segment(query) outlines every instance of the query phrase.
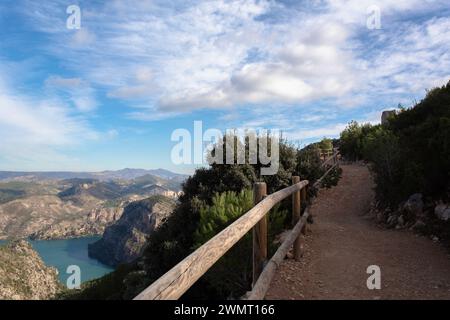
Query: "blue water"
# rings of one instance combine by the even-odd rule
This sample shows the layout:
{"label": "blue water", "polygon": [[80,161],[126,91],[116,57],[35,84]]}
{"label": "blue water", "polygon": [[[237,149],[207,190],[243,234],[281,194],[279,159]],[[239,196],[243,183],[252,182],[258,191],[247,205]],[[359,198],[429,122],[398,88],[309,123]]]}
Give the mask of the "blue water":
{"label": "blue water", "polygon": [[[88,244],[92,243],[100,239],[100,237],[83,237],[83,238],[59,240],[42,240],[30,241],[33,247],[39,254],[45,263],[46,265],[56,267],[58,271],[60,281],[65,285],[67,278],[71,275],[66,273],[67,267],[71,265],[76,265],[80,267],[81,273],[81,282],[83,282],[98,278],[114,270],[114,269],[101,263],[97,260],[93,259],[88,256]],[[4,244],[6,241],[0,241],[0,244]]]}

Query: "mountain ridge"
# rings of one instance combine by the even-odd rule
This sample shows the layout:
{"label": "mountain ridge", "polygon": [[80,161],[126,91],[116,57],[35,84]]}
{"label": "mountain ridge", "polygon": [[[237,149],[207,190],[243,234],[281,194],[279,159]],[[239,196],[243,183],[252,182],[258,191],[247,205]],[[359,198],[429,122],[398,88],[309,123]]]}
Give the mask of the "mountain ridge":
{"label": "mountain ridge", "polygon": [[46,179],[63,180],[76,178],[81,179],[113,180],[117,179],[130,180],[138,178],[138,177],[150,174],[164,179],[186,179],[189,175],[177,173],[162,168],[154,169],[124,168],[119,170],[89,171],[0,171],[0,181],[5,180],[35,179],[39,180]]}

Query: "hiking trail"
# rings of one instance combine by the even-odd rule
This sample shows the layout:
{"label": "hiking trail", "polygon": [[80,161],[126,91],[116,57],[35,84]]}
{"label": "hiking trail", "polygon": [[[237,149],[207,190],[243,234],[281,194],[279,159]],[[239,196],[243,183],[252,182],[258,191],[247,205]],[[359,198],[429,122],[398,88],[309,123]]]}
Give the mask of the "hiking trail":
{"label": "hiking trail", "polygon": [[[303,258],[298,262],[292,259],[285,259],[271,283],[266,299],[430,299],[450,299],[450,254],[443,246],[425,237],[419,236],[407,230],[394,230],[381,227],[367,214],[374,197],[373,182],[367,166],[358,164],[342,165],[343,173],[338,185],[329,189],[321,189],[314,200],[310,211],[314,217],[314,223],[308,226],[308,233],[302,237],[303,245]],[[369,275],[366,271],[369,265],[378,265],[381,270],[381,290],[368,290],[366,283]]]}

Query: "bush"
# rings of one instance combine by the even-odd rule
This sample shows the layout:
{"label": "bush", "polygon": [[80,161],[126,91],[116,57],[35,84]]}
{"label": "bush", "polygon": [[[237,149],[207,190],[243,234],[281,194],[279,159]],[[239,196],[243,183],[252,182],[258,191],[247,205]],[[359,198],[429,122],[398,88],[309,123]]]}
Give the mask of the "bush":
{"label": "bush", "polygon": [[346,157],[353,160],[362,159],[370,161],[376,184],[377,198],[386,206],[394,207],[414,193],[419,192],[436,199],[448,200],[450,191],[449,177],[450,159],[450,82],[445,86],[429,91],[422,101],[409,109],[401,109],[398,114],[390,118],[387,124],[378,126],[362,125],[352,121],[341,134],[340,145],[340,151]]}
{"label": "bush", "polygon": [[[251,231],[234,246],[204,275],[203,280],[208,283],[209,287],[217,293],[217,297],[238,298],[251,289],[252,275],[252,242]],[[253,207],[253,194],[252,190],[244,190],[239,193],[233,192],[226,192],[213,196],[213,205],[200,208],[200,220],[198,228],[194,234],[195,244],[193,249],[198,248]],[[275,250],[273,242],[275,236],[283,230],[286,213],[277,206],[268,215],[269,242],[271,251]]]}
{"label": "bush", "polygon": [[194,234],[194,248],[198,247],[207,241],[231,223],[253,207],[253,192],[249,188],[238,193],[232,191],[228,191],[220,194],[216,193],[213,198],[211,207],[207,205],[200,208],[199,213],[200,218],[198,227]]}
{"label": "bush", "polygon": [[325,138],[319,143],[319,146],[322,152],[325,153],[332,153],[333,151],[333,144],[331,139]]}
{"label": "bush", "polygon": [[[224,255],[203,277],[203,281],[207,283],[209,287],[215,291],[216,297],[230,297],[237,298],[247,291],[252,279],[252,239],[249,233],[243,238]],[[195,244],[193,249],[198,248],[250,209],[253,205],[253,194],[251,190],[244,190],[239,193],[231,192],[225,192],[221,194],[216,194],[213,198],[213,204],[210,206],[206,205],[200,209],[200,220],[198,228],[194,234]]]}
{"label": "bush", "polygon": [[360,125],[355,121],[351,121],[345,129],[340,136],[339,149],[342,156],[349,160],[354,161],[364,159],[363,149],[364,141],[365,136],[371,131],[372,127],[370,124],[366,124]]}

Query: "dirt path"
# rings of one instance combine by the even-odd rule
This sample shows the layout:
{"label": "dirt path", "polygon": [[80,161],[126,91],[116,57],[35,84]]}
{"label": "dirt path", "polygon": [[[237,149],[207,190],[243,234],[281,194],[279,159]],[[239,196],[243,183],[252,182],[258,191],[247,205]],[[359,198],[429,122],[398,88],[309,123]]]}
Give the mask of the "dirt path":
{"label": "dirt path", "polygon": [[[268,299],[450,299],[450,255],[442,246],[426,238],[417,236],[409,231],[388,230],[378,227],[373,220],[366,216],[373,197],[372,182],[367,167],[356,165],[343,166],[343,177],[335,188],[321,190],[311,209],[314,216],[314,224],[310,225],[308,232],[304,239],[304,257],[299,263],[287,258],[279,268],[266,297]],[[378,265],[381,269],[381,290],[369,290],[365,284],[369,275],[365,272],[369,265]]]}

